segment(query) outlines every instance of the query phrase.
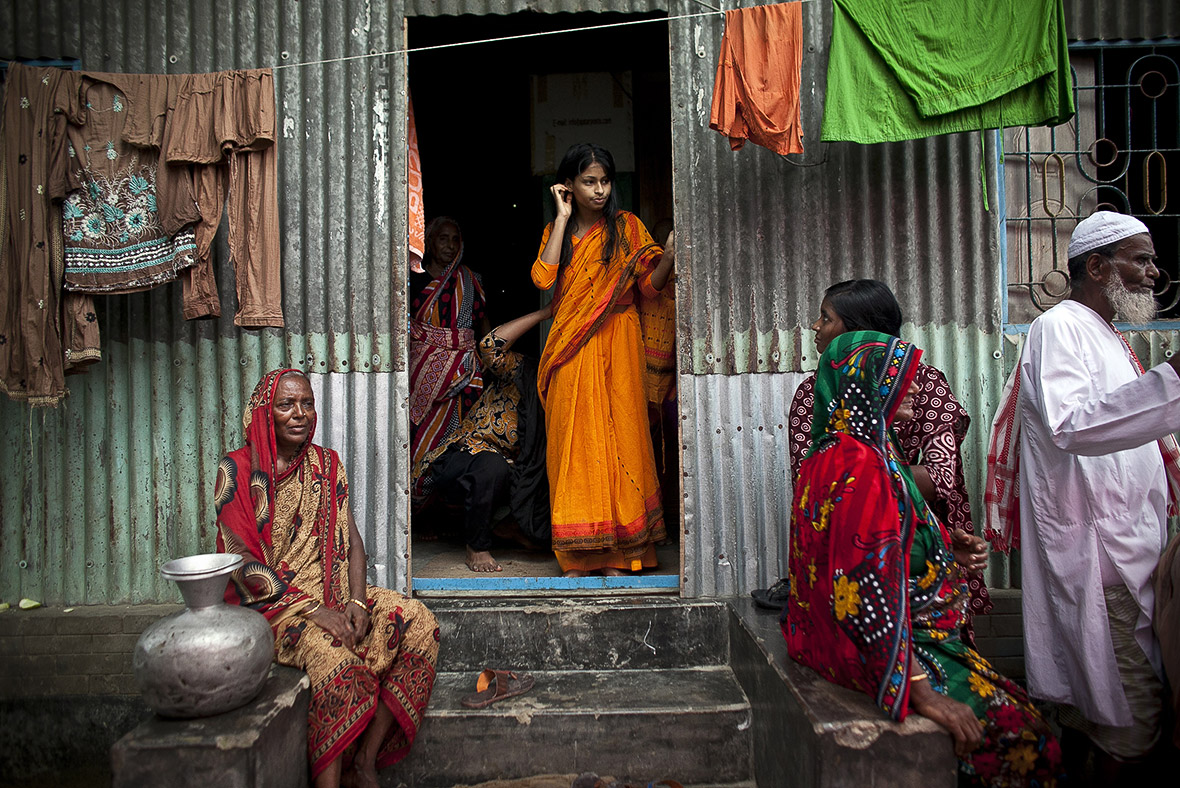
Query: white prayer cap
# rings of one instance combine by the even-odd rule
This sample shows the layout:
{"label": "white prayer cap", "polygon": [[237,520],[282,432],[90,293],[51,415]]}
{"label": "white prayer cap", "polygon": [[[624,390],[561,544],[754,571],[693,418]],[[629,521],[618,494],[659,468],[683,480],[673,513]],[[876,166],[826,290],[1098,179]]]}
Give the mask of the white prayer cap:
{"label": "white prayer cap", "polygon": [[1138,219],[1121,213],[1110,211],[1098,211],[1079,223],[1073,231],[1068,247],[1068,258],[1070,259],[1098,248],[1138,234],[1149,233],[1147,226]]}

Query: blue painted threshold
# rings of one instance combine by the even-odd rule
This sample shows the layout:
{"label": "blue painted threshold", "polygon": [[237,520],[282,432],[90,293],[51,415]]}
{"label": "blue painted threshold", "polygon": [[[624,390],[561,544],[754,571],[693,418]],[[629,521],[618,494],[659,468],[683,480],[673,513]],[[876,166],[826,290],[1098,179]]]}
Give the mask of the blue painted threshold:
{"label": "blue painted threshold", "polygon": [[414,591],[558,591],[581,590],[614,590],[623,589],[656,590],[679,589],[680,578],[677,574],[612,577],[596,576],[577,578],[551,577],[484,577],[462,578],[413,578],[412,582]]}

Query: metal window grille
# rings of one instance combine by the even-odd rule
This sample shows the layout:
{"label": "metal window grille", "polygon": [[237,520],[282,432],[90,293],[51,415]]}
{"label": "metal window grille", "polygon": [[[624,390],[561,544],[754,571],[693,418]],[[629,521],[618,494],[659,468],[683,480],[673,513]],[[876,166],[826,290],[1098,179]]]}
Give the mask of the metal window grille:
{"label": "metal window grille", "polygon": [[1025,325],[1070,292],[1066,249],[1075,224],[1096,210],[1114,210],[1141,218],[1151,231],[1161,274],[1155,285],[1161,318],[1172,329],[1180,318],[1180,271],[1177,266],[1180,209],[1180,39],[1129,44],[1075,45],[1070,48],[1076,115],[1069,123],[1049,128],[1014,128],[1003,131],[1006,220],[1006,325]]}

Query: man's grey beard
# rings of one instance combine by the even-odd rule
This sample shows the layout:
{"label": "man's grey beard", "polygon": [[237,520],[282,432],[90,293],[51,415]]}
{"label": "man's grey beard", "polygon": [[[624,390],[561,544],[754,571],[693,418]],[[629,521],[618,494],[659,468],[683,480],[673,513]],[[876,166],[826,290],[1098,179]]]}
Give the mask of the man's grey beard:
{"label": "man's grey beard", "polygon": [[1153,293],[1132,293],[1127,287],[1121,276],[1113,276],[1103,288],[1103,292],[1119,319],[1131,324],[1147,324],[1157,316],[1157,305]]}

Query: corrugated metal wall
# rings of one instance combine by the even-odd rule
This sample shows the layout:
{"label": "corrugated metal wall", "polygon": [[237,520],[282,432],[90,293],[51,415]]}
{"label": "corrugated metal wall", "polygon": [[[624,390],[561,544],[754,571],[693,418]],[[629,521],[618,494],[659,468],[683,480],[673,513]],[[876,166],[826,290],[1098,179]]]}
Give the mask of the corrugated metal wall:
{"label": "corrugated metal wall", "polygon": [[[404,127],[404,57],[389,57],[277,70],[284,331],[242,331],[231,322],[235,304],[232,269],[224,236],[216,249],[223,318],[187,324],[180,318],[178,285],[98,301],[104,356],[86,375],[69,379],[71,396],[58,408],[34,411],[0,399],[0,448],[8,459],[0,479],[0,600],[27,596],[58,604],[139,602],[178,599],[174,588],[158,579],[157,568],[165,559],[214,548],[212,481],[220,455],[241,444],[241,407],[264,370],[285,364],[310,371],[321,398],[321,440],[341,452],[349,471],[358,514],[378,582],[404,589],[407,515],[405,330],[404,315],[405,265],[391,239],[405,237]],[[78,57],[85,71],[184,73],[290,64],[396,49],[403,43],[400,5],[326,0],[251,2],[108,0],[83,5],[67,0],[16,0],[0,7],[0,57]]]}
{"label": "corrugated metal wall", "polygon": [[1118,40],[1153,39],[1167,37],[1180,37],[1180,4],[1166,0],[1087,0],[1077,1],[1065,0],[1066,29],[1071,40]]}
{"label": "corrugated metal wall", "polygon": [[[679,324],[685,486],[686,593],[706,595],[740,593],[768,583],[785,571],[789,495],[786,437],[779,428],[803,369],[813,369],[816,359],[809,325],[817,313],[823,290],[833,282],[856,277],[880,278],[895,290],[909,322],[906,335],[927,350],[927,358],[945,371],[973,418],[973,438],[985,434],[999,389],[998,373],[1000,281],[999,221],[991,135],[964,134],[874,146],[818,143],[831,27],[831,4],[816,1],[803,6],[805,46],[801,90],[806,153],[788,160],[751,144],[734,154],[723,137],[707,129],[715,65],[724,26],[718,17],[673,22],[672,77],[674,172],[678,214]],[[672,5],[671,14],[689,13],[699,6],[685,1]],[[986,154],[987,207],[979,167]],[[967,457],[971,478],[979,477],[977,457]]]}
{"label": "corrugated metal wall", "polygon": [[[685,592],[690,595],[728,595],[768,584],[785,572],[790,484],[786,481],[787,439],[780,427],[802,370],[814,368],[816,359],[810,330],[825,287],[853,276],[879,278],[894,288],[908,321],[902,332],[926,351],[925,360],[943,370],[972,418],[963,461],[979,525],[987,437],[1006,373],[1014,361],[1019,346],[1001,338],[1001,239],[1004,214],[997,190],[994,135],[957,134],[904,143],[867,145],[819,143],[831,24],[831,3],[811,2],[802,6],[805,42],[801,90],[806,153],[789,161],[753,145],[733,154],[721,136],[707,130],[715,63],[724,26],[716,16],[671,23],[674,169],[678,235],[680,373],[684,485]],[[1095,2],[1067,2],[1069,38],[1134,38],[1176,35],[1177,4]],[[1162,361],[1169,345],[1166,333],[1148,333],[1134,339],[1145,364]],[[1013,581],[1007,559],[995,555],[986,578],[993,587],[1006,587]],[[670,6],[672,16],[700,10],[693,0],[679,0]]]}
{"label": "corrugated metal wall", "polygon": [[[0,447],[12,461],[0,480],[0,598],[27,595],[62,603],[145,601],[175,597],[154,572],[161,559],[212,546],[211,477],[220,454],[238,443],[241,405],[262,370],[286,362],[315,372],[326,442],[343,453],[379,581],[404,588],[406,565],[404,325],[404,259],[392,239],[403,238],[405,60],[399,56],[278,71],[285,308],[289,331],[239,332],[228,318],[197,325],[180,322],[174,286],[136,296],[102,299],[105,361],[72,384],[74,395],[60,410],[41,412],[0,402]],[[788,160],[752,145],[736,154],[706,125],[723,19],[718,15],[669,22],[677,234],[686,595],[743,593],[776,577],[784,568],[787,506],[785,412],[802,370],[815,366],[809,325],[827,284],[866,275],[893,285],[910,320],[905,331],[948,376],[973,418],[966,468],[978,500],[983,442],[1002,382],[1000,222],[992,135],[963,134],[885,145],[820,144],[820,127],[831,16],[828,0],[804,4],[803,119],[808,153]],[[86,69],[178,73],[309,61],[395,49],[402,44],[402,4],[327,0],[216,3],[133,0],[79,5],[63,0],[20,0],[0,8],[0,55],[80,56]],[[667,12],[675,17],[707,10],[696,1],[407,0],[408,15],[498,14],[543,11]],[[1141,4],[1154,10],[1124,13],[1127,3],[1069,3],[1071,38],[1175,34],[1173,4]],[[220,281],[227,315],[233,300],[227,250],[219,246]],[[1004,586],[1007,573],[998,561],[989,581]],[[1157,336],[1148,340],[1153,360],[1167,350]]]}

